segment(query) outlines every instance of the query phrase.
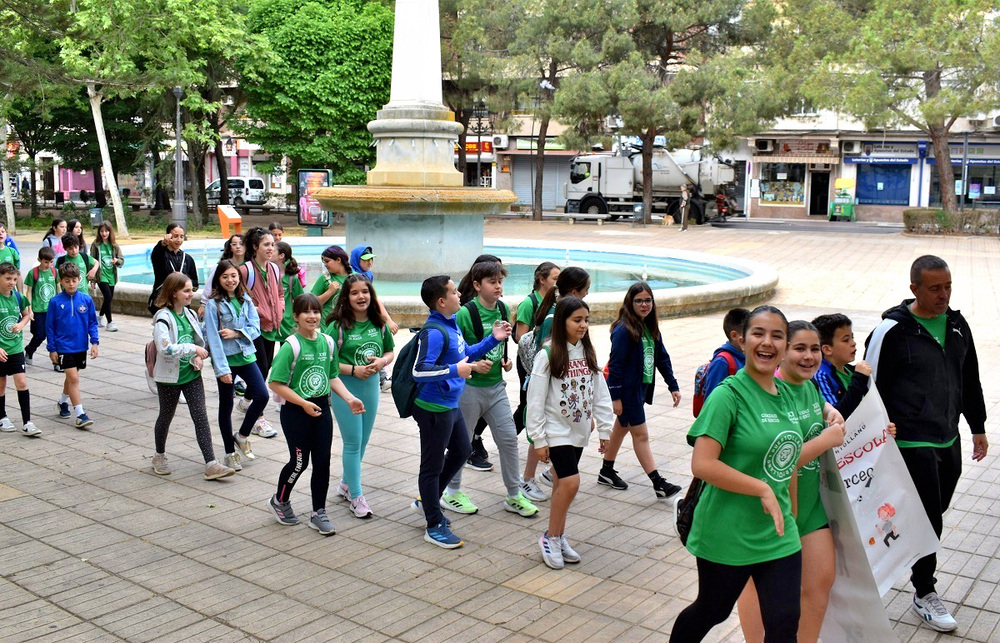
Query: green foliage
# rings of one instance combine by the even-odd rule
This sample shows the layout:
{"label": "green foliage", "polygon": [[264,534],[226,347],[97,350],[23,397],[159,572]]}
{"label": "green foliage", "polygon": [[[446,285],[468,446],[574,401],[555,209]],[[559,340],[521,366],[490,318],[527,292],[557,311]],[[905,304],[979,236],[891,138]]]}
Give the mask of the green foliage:
{"label": "green foliage", "polygon": [[244,85],[246,97],[245,116],[235,128],[274,156],[285,154],[292,160],[293,169],[304,167],[324,167],[332,169],[337,183],[364,183],[364,166],[373,162],[372,138],[365,126],[388,100],[391,69],[393,16],[391,11],[381,3],[344,0],[252,0],[247,22],[251,33],[265,36],[275,59],[268,69],[260,71],[258,82]]}

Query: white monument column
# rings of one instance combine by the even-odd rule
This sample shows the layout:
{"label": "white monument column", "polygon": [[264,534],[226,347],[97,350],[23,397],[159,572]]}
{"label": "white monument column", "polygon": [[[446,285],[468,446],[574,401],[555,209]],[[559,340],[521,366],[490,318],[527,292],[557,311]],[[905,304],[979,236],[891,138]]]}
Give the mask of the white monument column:
{"label": "white monument column", "polygon": [[375,168],[368,172],[367,181],[368,186],[431,187],[459,187],[463,185],[463,176],[454,167],[454,148],[462,128],[454,119],[454,114],[443,105],[439,7],[437,0],[397,0],[395,12],[393,57],[390,101],[367,126],[376,141],[377,159]]}

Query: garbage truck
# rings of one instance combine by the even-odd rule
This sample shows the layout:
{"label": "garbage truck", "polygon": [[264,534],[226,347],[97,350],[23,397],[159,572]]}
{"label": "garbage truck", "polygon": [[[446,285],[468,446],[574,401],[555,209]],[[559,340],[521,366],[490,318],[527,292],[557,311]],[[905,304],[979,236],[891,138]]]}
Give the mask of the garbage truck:
{"label": "garbage truck", "polygon": [[[613,221],[624,214],[631,216],[641,210],[643,194],[641,149],[633,145],[622,153],[606,152],[583,153],[575,157],[571,165],[570,180],[565,185],[565,212],[592,215],[607,215]],[[655,148],[652,155],[653,175],[653,212],[672,217],[675,222],[680,222],[681,187],[687,184],[691,202],[690,219],[701,225],[705,221],[705,199],[721,193],[725,194],[733,187],[736,177],[734,168],[729,164],[698,149],[678,149],[671,152],[663,148]]]}

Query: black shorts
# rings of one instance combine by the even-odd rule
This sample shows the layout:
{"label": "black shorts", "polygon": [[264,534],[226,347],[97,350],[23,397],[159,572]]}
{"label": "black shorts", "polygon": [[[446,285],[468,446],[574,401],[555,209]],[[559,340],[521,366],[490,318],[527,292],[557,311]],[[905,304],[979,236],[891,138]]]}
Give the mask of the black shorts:
{"label": "black shorts", "polygon": [[566,478],[575,475],[579,473],[578,465],[583,453],[583,448],[565,445],[549,447],[549,457],[552,468],[558,478]]}
{"label": "black shorts", "polygon": [[87,351],[71,353],[58,353],[58,365],[65,371],[66,369],[75,368],[79,370],[85,369],[87,365]]}
{"label": "black shorts", "polygon": [[8,354],[6,361],[0,363],[0,377],[4,377],[19,374],[25,373],[25,356],[23,352],[13,354]]}

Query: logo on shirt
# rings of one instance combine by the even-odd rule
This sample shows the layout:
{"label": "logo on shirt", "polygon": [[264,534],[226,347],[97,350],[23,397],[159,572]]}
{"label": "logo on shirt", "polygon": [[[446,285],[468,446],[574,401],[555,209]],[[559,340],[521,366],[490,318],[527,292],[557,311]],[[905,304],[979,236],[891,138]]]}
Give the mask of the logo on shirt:
{"label": "logo on shirt", "polygon": [[87,310],[87,308],[86,304],[81,304],[77,307],[77,311],[81,314],[85,314]]}
{"label": "logo on shirt", "polygon": [[41,300],[45,301],[49,301],[54,297],[56,293],[54,285],[50,283],[45,282],[38,285],[38,295]]}
{"label": "logo on shirt", "polygon": [[354,363],[360,365],[367,365],[372,361],[368,358],[376,358],[381,356],[381,344],[374,342],[366,342],[356,349],[354,357]]}
{"label": "logo on shirt", "polygon": [[802,442],[801,435],[796,431],[782,431],[773,440],[764,457],[763,468],[766,475],[776,482],[783,482],[789,480],[794,471],[801,448]]}
{"label": "logo on shirt", "polygon": [[644,357],[643,355],[644,362],[643,364],[644,372],[648,372],[651,371],[654,365],[654,350],[653,346],[649,345],[649,346],[644,347]]}
{"label": "logo on shirt", "polygon": [[300,379],[300,383],[301,395],[306,398],[318,397],[325,394],[326,384],[328,380],[327,370],[322,365],[314,365],[305,369]]}
{"label": "logo on shirt", "polygon": [[[820,435],[825,428],[824,423],[814,422],[803,435],[803,442],[807,442]],[[819,458],[816,458],[802,467],[801,470],[818,471],[820,467]]]}
{"label": "logo on shirt", "polygon": [[6,316],[0,322],[0,337],[6,340],[11,340],[18,337],[19,333],[13,331],[13,327],[17,322],[18,318],[15,316]]}

